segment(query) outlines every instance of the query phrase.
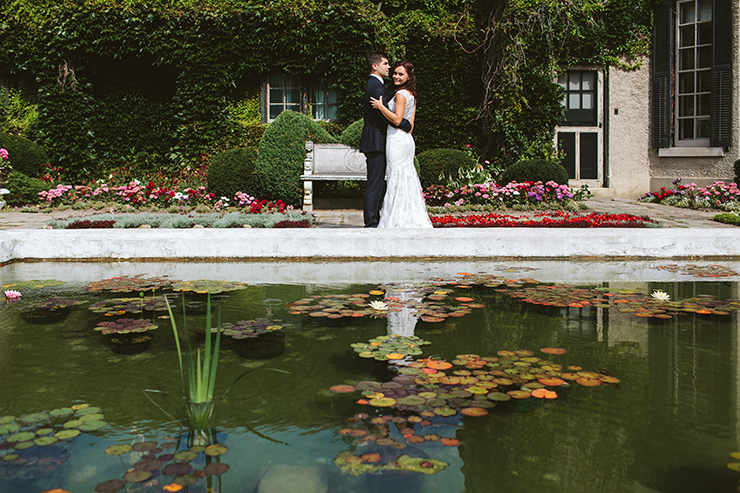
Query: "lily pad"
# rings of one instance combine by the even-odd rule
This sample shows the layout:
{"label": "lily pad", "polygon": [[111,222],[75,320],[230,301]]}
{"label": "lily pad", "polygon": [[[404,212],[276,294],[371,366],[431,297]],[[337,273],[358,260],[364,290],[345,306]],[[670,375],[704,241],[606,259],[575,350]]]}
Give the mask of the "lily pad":
{"label": "lily pad", "polygon": [[81,431],[76,429],[68,429],[57,432],[54,436],[60,440],[65,439],[73,438],[81,434]]}
{"label": "lily pad", "polygon": [[219,456],[223,455],[227,453],[229,449],[225,445],[221,444],[213,444],[205,448],[204,453],[209,456]]}
{"label": "lily pad", "polygon": [[7,437],[6,441],[11,443],[16,442],[22,442],[34,439],[37,435],[33,432],[29,431],[24,431],[22,432],[16,433]]}
{"label": "lily pad", "polygon": [[137,483],[146,481],[152,477],[153,475],[151,471],[137,470],[130,470],[124,474],[123,479],[128,482],[133,483]]}
{"label": "lily pad", "polygon": [[184,475],[188,473],[192,470],[192,465],[185,462],[169,463],[162,470],[162,474],[169,476],[180,476]]}
{"label": "lily pad", "polygon": [[112,455],[116,456],[124,454],[130,452],[132,448],[130,444],[120,444],[111,446],[105,449],[105,454]]}
{"label": "lily pad", "polygon": [[179,452],[174,455],[174,458],[179,461],[190,461],[198,457],[198,453],[188,450],[187,451],[183,451]]}
{"label": "lily pad", "polygon": [[95,493],[115,493],[121,490],[125,487],[126,483],[124,481],[117,479],[113,479],[98,484],[95,488]]}
{"label": "lily pad", "polygon": [[225,473],[229,470],[230,466],[224,463],[213,463],[206,466],[202,471],[207,475],[221,475]]}

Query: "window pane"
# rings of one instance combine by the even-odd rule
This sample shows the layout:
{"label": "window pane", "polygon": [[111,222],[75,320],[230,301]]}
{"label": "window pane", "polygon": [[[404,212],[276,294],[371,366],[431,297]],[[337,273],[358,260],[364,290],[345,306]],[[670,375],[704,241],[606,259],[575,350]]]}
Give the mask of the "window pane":
{"label": "window pane", "polygon": [[286,91],[286,103],[300,104],[300,89],[289,89],[287,90]]}
{"label": "window pane", "polygon": [[582,96],[582,109],[592,109],[592,94],[590,93],[583,93]]}
{"label": "window pane", "polygon": [[694,119],[686,119],[684,120],[679,120],[679,139],[683,140],[694,139]]}
{"label": "window pane", "polygon": [[712,0],[699,0],[698,5],[699,15],[697,21],[707,21],[711,20],[712,16]]}
{"label": "window pane", "polygon": [[712,53],[711,46],[702,47],[697,49],[698,53],[698,61],[697,68],[710,68],[712,63],[711,56],[712,58]]}
{"label": "window pane", "polygon": [[281,113],[283,109],[283,105],[270,105],[269,110],[269,119],[273,120],[274,119]]}
{"label": "window pane", "polygon": [[582,91],[590,91],[594,90],[595,72],[584,72],[582,75]]}
{"label": "window pane", "polygon": [[697,112],[697,116],[706,116],[710,115],[711,109],[711,98],[710,94],[702,94],[697,96],[698,104]]}
{"label": "window pane", "polygon": [[580,79],[579,74],[575,73],[573,73],[569,78],[569,85],[568,89],[571,90],[576,91],[580,89]]}
{"label": "window pane", "polygon": [[679,94],[694,93],[694,72],[679,73]]}
{"label": "window pane", "polygon": [[327,102],[326,99],[326,93],[322,90],[314,90],[313,95],[313,100],[312,102],[314,105],[319,104],[324,104]]}
{"label": "window pane", "polygon": [[706,139],[710,138],[710,119],[699,119],[696,123],[697,130],[696,128],[697,133],[696,138],[701,139]]}
{"label": "window pane", "polygon": [[292,105],[286,106],[286,110],[292,110],[290,111],[300,112],[300,105],[296,104]]}
{"label": "window pane", "polygon": [[679,97],[679,116],[681,117],[690,116],[694,116],[694,95],[684,96]]}
{"label": "window pane", "polygon": [[705,71],[700,71],[696,72],[697,76],[697,92],[709,92],[711,87],[711,71],[707,70],[703,70]]}
{"label": "window pane", "polygon": [[321,120],[326,119],[325,112],[325,108],[327,108],[323,105],[314,105],[316,104],[312,105],[312,114],[313,112],[312,118],[317,120]]}
{"label": "window pane", "polygon": [[693,46],[695,41],[694,36],[695,24],[688,24],[690,25],[683,26],[679,28],[679,47],[688,47]]}
{"label": "window pane", "polygon": [[694,1],[685,3],[679,5],[680,10],[679,19],[681,24],[691,23],[695,21],[695,17],[694,12],[695,12]]}
{"label": "window pane", "polygon": [[282,89],[278,88],[276,89],[271,87],[269,93],[269,103],[272,104],[283,103],[283,96],[284,92]]}
{"label": "window pane", "polygon": [[561,87],[566,88],[567,88],[568,74],[566,73],[558,76],[558,78],[557,82]]}
{"label": "window pane", "polygon": [[338,105],[334,104],[327,106],[327,113],[325,117],[325,119],[331,120],[335,120],[337,119],[337,115]]}
{"label": "window pane", "polygon": [[694,68],[694,56],[695,51],[692,47],[688,49],[679,50],[679,70],[689,70]]}
{"label": "window pane", "polygon": [[569,99],[568,108],[571,109],[579,109],[581,108],[580,103],[580,94],[571,94],[569,95]]}
{"label": "window pane", "polygon": [[711,44],[712,40],[712,26],[711,22],[706,22],[708,23],[703,23],[698,26],[699,33],[698,38],[698,44]]}

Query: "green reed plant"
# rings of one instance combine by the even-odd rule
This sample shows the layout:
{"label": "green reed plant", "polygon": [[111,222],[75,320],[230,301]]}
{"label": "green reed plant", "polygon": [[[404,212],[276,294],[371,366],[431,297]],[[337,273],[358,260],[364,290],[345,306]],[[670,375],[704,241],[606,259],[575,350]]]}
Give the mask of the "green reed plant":
{"label": "green reed plant", "polygon": [[213,397],[219,358],[221,323],[219,310],[217,329],[214,336],[212,328],[212,314],[210,292],[207,296],[205,341],[204,348],[194,352],[187,329],[183,296],[183,327],[186,343],[187,343],[185,357],[187,369],[187,390],[185,382],[185,371],[183,363],[183,350],[181,346],[179,333],[169,302],[165,296],[178,354],[183,393],[187,395],[187,411],[190,430],[193,434],[196,441],[207,442],[214,405]]}

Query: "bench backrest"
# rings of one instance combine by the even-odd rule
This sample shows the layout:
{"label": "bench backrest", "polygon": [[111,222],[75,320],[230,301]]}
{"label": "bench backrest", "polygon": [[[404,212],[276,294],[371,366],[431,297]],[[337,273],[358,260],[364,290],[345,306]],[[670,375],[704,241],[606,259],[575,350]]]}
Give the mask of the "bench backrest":
{"label": "bench backrest", "polygon": [[305,169],[304,173],[316,176],[357,177],[366,177],[366,160],[364,155],[357,150],[343,144],[314,144],[309,141],[306,145],[308,151],[311,156],[307,156],[307,165],[310,158],[311,170]]}

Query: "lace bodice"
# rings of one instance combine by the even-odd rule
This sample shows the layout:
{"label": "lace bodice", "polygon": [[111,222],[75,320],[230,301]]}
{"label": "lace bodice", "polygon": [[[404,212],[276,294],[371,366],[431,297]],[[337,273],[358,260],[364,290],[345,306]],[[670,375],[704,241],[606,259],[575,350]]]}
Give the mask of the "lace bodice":
{"label": "lace bodice", "polygon": [[[410,120],[413,114],[415,106],[415,98],[408,90],[402,89],[397,92],[396,94],[402,94],[406,100],[404,112],[404,119]],[[395,112],[395,100],[396,96],[395,94],[388,105],[389,109],[393,112]]]}

